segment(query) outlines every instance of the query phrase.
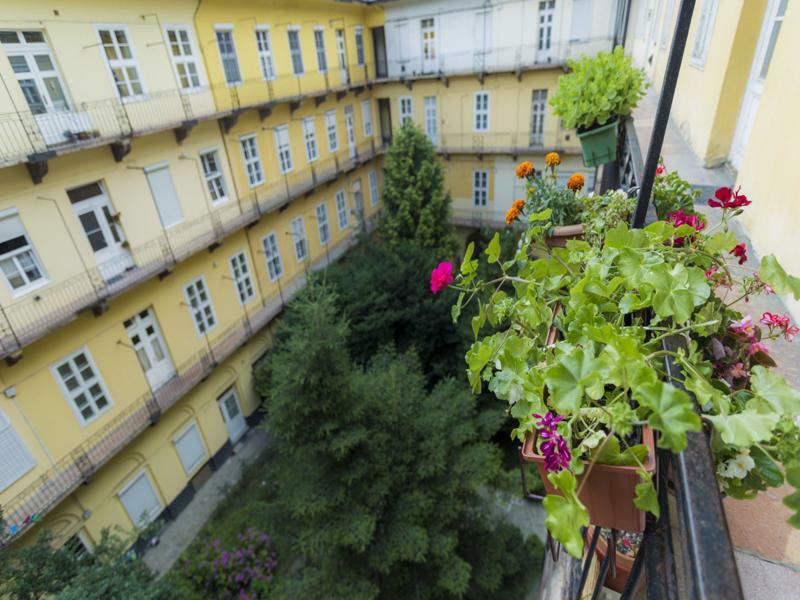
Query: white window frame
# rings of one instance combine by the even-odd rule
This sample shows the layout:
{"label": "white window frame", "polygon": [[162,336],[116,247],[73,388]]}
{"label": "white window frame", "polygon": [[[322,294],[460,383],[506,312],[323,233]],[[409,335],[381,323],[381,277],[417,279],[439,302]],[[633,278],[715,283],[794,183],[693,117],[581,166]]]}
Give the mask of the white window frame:
{"label": "white window frame", "polygon": [[376,170],[372,169],[368,174],[368,179],[370,191],[370,202],[372,207],[374,207],[378,204],[379,200],[379,192],[377,178],[377,174]]}
{"label": "white window frame", "polygon": [[250,267],[245,250],[240,250],[229,257],[228,261],[236,295],[240,305],[244,306],[255,297],[255,289]]}
{"label": "white window frame", "polygon": [[364,137],[368,138],[373,136],[373,131],[372,108],[371,100],[366,100],[361,103],[363,126]]}
{"label": "white window frame", "polygon": [[301,124],[302,128],[304,145],[307,162],[312,163],[318,160],[319,156],[319,152],[317,144],[315,128],[315,116],[310,116],[302,119]]}
{"label": "white window frame", "polygon": [[[198,338],[203,338],[216,328],[219,322],[215,312],[209,288],[204,275],[200,275],[183,286],[183,291],[188,310]],[[189,290],[193,289],[197,295],[197,284],[201,281],[207,298],[205,302],[198,300],[198,307],[192,306],[192,297]],[[209,324],[209,316],[205,310],[207,307],[210,311],[210,318],[213,319],[213,323]],[[201,329],[201,324],[197,319],[198,311],[202,320],[203,329]]]}
{"label": "white window frame", "polygon": [[[482,90],[474,93],[474,115],[473,124],[475,132],[485,132],[489,131],[490,95],[488,91]],[[480,102],[482,98],[484,102]]]}
{"label": "white window frame", "polygon": [[[300,27],[293,25],[287,27],[287,44],[289,51],[290,62],[292,66],[292,72],[294,76],[301,76],[305,74],[304,62],[302,55],[302,45],[300,35]],[[292,48],[292,34],[295,34],[297,42],[297,48],[296,50]]]}
{"label": "white window frame", "polygon": [[[198,153],[198,157],[206,186],[212,205],[219,205],[229,200],[228,191],[220,158],[219,149],[216,147],[203,150]],[[211,156],[217,170],[210,170],[210,165],[205,157]]]}
{"label": "white window frame", "polygon": [[[413,121],[413,102],[411,96],[402,96],[398,98],[399,108],[400,122],[401,128],[403,124],[404,125],[407,120]],[[406,112],[405,108],[409,109]]]}
{"label": "white window frame", "polygon": [[363,31],[363,27],[359,25],[354,28],[354,37],[356,53],[356,64],[361,67],[365,66],[365,52]]}
{"label": "white window frame", "polygon": [[[484,169],[473,170],[472,179],[472,191],[473,207],[482,208],[488,206],[489,176],[489,171]],[[478,185],[478,179],[482,176],[483,180],[482,185]]]}
{"label": "white window frame", "polygon": [[295,252],[295,258],[298,263],[303,263],[309,256],[308,240],[306,235],[303,216],[301,215],[290,221],[290,226],[292,242]]}
{"label": "white window frame", "polygon": [[328,71],[327,58],[325,50],[325,38],[324,40],[325,29],[321,25],[314,28],[314,40],[317,60],[318,70],[321,73],[325,73]]}
{"label": "white window frame", "polygon": [[335,201],[337,212],[337,218],[340,231],[348,228],[348,215],[346,197],[344,189],[340,189],[335,194]]}
{"label": "white window frame", "polygon": [[[172,437],[172,443],[179,460],[187,476],[192,476],[207,461],[209,454],[204,440],[197,422],[194,418],[186,426],[182,427],[176,435]],[[186,436],[193,428],[199,440],[204,454],[196,460],[193,464],[187,467],[178,449],[178,442]]]}
{"label": "white window frame", "polygon": [[[239,144],[246,176],[248,180],[249,188],[255,188],[264,183],[265,179],[263,165],[260,158],[260,152],[256,133],[241,135],[239,139]],[[255,179],[253,175],[259,175]],[[248,149],[244,148],[247,143]]]}
{"label": "white window frame", "polygon": [[[234,26],[230,24],[216,24],[214,27],[214,41],[221,64],[223,77],[227,86],[232,87],[243,84],[243,80],[240,62],[238,58],[238,52],[235,41],[234,32]],[[229,82],[225,66],[225,60],[219,44],[218,33],[225,33],[229,34],[232,51],[232,55],[235,60],[238,78]]]}
{"label": "white window frame", "polygon": [[33,457],[23,439],[10,420],[0,408],[0,436],[9,436],[8,444],[16,444],[18,449],[13,457],[5,454],[2,460],[7,461],[11,458],[15,459],[9,470],[16,469],[13,473],[9,474],[9,479],[5,481],[0,480],[0,492],[5,490],[33,469],[37,465],[37,461]]}
{"label": "white window frame", "polygon": [[[6,260],[12,260],[14,266],[26,282],[23,286],[16,288],[13,287],[4,270],[0,268],[4,279],[13,298],[17,298],[41,287],[49,282],[47,275],[42,262],[34,246],[22,220],[16,210],[13,209],[0,212],[0,223],[6,219],[16,219],[28,245],[13,250],[0,256],[0,263]],[[19,261],[18,256],[29,253],[31,259],[41,275],[39,279],[31,281]]]}
{"label": "white window frame", "polygon": [[325,112],[325,117],[326,135],[329,152],[334,153],[339,150],[338,130],[336,110],[334,109]]}
{"label": "white window frame", "polygon": [[[185,25],[164,25],[164,34],[168,52],[172,63],[178,86],[182,93],[194,91],[201,87],[204,81],[201,68],[201,64],[197,57],[196,45],[195,45],[191,28]],[[191,83],[191,75],[189,72],[189,65],[192,65],[195,71],[197,83],[186,86],[182,85],[179,65],[184,65],[187,80]],[[170,32],[175,32],[176,38],[176,44],[180,50],[180,54],[176,56],[173,51],[173,43],[169,38]],[[184,53],[183,43],[178,36],[179,32],[186,35],[186,42],[189,47],[189,54]]]}
{"label": "white window frame", "polygon": [[275,282],[283,276],[284,272],[278,239],[275,231],[265,234],[261,239],[262,252],[264,253],[268,276],[271,282]]}
{"label": "white window frame", "polygon": [[[50,366],[50,370],[68,404],[82,428],[94,421],[113,407],[114,403],[94,360],[87,346],[82,347],[66,356],[61,358]],[[72,373],[80,378],[80,386],[71,392],[57,368],[68,362]],[[95,378],[89,383],[85,382],[74,360],[80,354],[84,355],[88,364]],[[94,384],[98,385],[107,402],[106,406],[98,409],[95,400],[90,400],[89,390]],[[75,401],[75,397],[83,393],[94,412],[90,417],[85,417],[81,414],[81,410]]]}
{"label": "white window frame", "polygon": [[[95,25],[100,51],[106,65],[107,71],[118,98],[123,102],[140,100],[147,96],[147,90],[137,61],[132,39],[128,26],[123,24],[112,24],[104,23]],[[119,58],[113,60],[107,57],[104,44],[101,35],[102,30],[112,32],[118,30],[124,31],[130,53],[130,58],[120,58],[120,46],[114,34],[112,43]],[[113,73],[115,66],[125,70],[125,86],[132,92],[132,81],[129,77],[127,70],[133,68],[136,74],[136,78],[142,91],[137,94],[132,93],[126,96],[120,95],[120,90]]]}
{"label": "white window frame", "polygon": [[426,134],[429,140],[434,146],[438,146],[438,115],[437,96],[425,96],[423,99]]}
{"label": "white window frame", "polygon": [[699,69],[703,69],[708,55],[711,39],[713,34],[718,5],[718,0],[703,0],[698,18],[693,40],[689,63],[694,67]]}
{"label": "white window frame", "polygon": [[664,15],[660,35],[660,39],[659,48],[666,48],[670,38],[670,34],[673,30],[673,25],[675,4],[676,0],[666,0]]}
{"label": "white window frame", "polygon": [[270,31],[271,27],[268,25],[256,25],[254,28],[254,33],[261,72],[264,80],[269,81],[276,79],[275,63],[273,58],[272,41]]}
{"label": "white window frame", "polygon": [[[152,479],[149,474],[147,468],[143,468],[133,476],[130,479],[117,493],[118,498],[126,515],[130,518],[137,529],[143,528],[154,521],[161,513],[164,509],[164,504],[158,490],[154,484]],[[141,477],[145,477],[154,493],[155,496],[159,503],[158,514],[153,515],[147,514],[148,522],[141,523],[133,520],[128,512],[127,508],[122,500],[122,495],[136,483]]]}
{"label": "white window frame", "polygon": [[537,20],[538,32],[537,47],[539,51],[545,51],[550,50],[552,42],[553,23],[555,7],[554,0],[539,0],[538,5]]}
{"label": "white window frame", "polygon": [[[532,90],[531,121],[530,142],[531,146],[541,146],[544,144],[545,124],[547,113],[548,90],[545,88]],[[542,98],[542,92],[544,93]]]}
{"label": "white window frame", "polygon": [[[293,161],[291,153],[291,142],[289,134],[288,124],[284,124],[274,128],[273,133],[277,157],[278,157],[279,169],[281,174],[286,174],[293,171]],[[285,140],[282,141],[283,135],[285,133]]]}
{"label": "white window frame", "polygon": [[317,222],[320,241],[320,244],[324,246],[330,242],[330,227],[328,218],[327,205],[324,201],[315,206],[315,217]]}

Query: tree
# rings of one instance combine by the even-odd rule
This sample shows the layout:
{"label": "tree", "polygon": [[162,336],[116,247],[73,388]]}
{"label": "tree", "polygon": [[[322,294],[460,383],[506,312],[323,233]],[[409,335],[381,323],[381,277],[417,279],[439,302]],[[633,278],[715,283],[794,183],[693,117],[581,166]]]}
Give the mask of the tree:
{"label": "tree", "polygon": [[277,597],[330,598],[488,598],[496,592],[517,589],[526,576],[518,555],[524,546],[518,530],[491,521],[478,492],[499,470],[498,450],[485,441],[497,427],[496,416],[478,412],[472,395],[464,384],[447,378],[428,392],[417,357],[388,350],[378,353],[365,369],[353,362],[347,349],[348,324],[342,319],[335,296],[328,287],[313,282],[287,309],[271,358],[256,370],[257,390],[266,397],[266,418],[276,451],[272,459],[276,481],[276,501],[285,512],[282,535],[293,540],[301,563],[293,577],[277,582]]}
{"label": "tree", "polygon": [[385,162],[385,184],[383,198],[385,209],[382,226],[385,237],[391,245],[397,245],[405,241],[412,241],[422,248],[431,250],[438,259],[451,259],[456,252],[457,242],[454,227],[450,224],[451,196],[444,188],[444,171],[436,156],[435,149],[428,138],[408,120],[399,130],[387,152]]}

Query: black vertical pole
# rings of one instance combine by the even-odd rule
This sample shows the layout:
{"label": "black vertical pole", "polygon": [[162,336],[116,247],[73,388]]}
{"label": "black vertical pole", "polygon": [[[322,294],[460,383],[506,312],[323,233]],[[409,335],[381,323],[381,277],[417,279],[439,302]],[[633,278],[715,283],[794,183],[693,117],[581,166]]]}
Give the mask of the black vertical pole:
{"label": "black vertical pole", "polygon": [[661,90],[651,138],[647,153],[637,206],[633,223],[633,227],[638,228],[643,227],[648,209],[657,166],[663,143],[675,90],[680,70],[694,8],[695,0],[682,0],[673,38],[668,62]]}

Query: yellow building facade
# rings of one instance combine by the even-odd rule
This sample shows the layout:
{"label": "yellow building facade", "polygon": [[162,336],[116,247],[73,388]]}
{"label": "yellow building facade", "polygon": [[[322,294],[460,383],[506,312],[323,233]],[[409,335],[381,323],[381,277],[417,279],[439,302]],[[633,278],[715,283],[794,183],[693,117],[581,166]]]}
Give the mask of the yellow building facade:
{"label": "yellow building facade", "polygon": [[530,158],[539,168],[547,151],[561,151],[563,179],[582,167],[575,133],[564,129],[547,108],[564,61],[554,61],[524,69],[393,77],[387,76],[383,8],[369,3],[317,1],[263,3],[253,0],[153,3],[49,2],[34,0],[6,7],[0,37],[0,255],[0,388],[0,504],[6,524],[2,543],[28,544],[42,525],[54,531],[57,542],[92,546],[106,526],[139,527],[158,517],[174,518],[260,415],[251,370],[269,348],[271,324],[312,271],[339,259],[378,220],[384,150],[403,121],[410,119],[427,134],[443,158],[457,224],[498,222],[513,199],[525,193],[512,176],[517,161]]}

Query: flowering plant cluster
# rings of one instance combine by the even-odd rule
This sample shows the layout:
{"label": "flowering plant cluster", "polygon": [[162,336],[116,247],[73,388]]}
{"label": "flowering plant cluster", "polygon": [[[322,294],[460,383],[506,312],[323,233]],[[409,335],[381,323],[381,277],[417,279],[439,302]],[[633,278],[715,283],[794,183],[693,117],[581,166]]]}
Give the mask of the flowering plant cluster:
{"label": "flowering plant cluster", "polygon": [[277,560],[270,536],[253,528],[249,528],[243,533],[238,535],[238,547],[232,550],[223,549],[220,539],[216,539],[196,554],[184,560],[182,565],[184,577],[189,580],[197,591],[208,597],[243,600],[263,598],[268,593],[273,572],[277,566]]}
{"label": "flowering plant cluster", "polygon": [[[747,267],[729,267],[735,259],[747,264],[746,248],[729,228],[730,219],[746,207],[739,192],[719,190],[710,207],[722,211],[720,224],[710,227],[707,219],[684,208],[642,229],[632,229],[623,221],[605,231],[601,244],[571,239],[564,248],[548,248],[545,239],[552,225],[553,210],[525,211],[526,224],[514,256],[502,256],[498,234],[485,249],[485,261],[499,266],[501,276],[481,282],[472,244],[450,286],[461,292],[451,312],[455,321],[470,301],[479,305],[471,323],[476,339],[466,356],[469,382],[476,393],[485,385],[499,398],[506,400],[517,425],[512,434],[520,440],[535,434],[537,451],[544,456],[550,484],[562,494],[546,497],[547,528],[572,556],[581,556],[583,540],[579,530],[590,522],[588,511],[579,499],[586,471],[595,463],[636,467],[640,478],[633,504],[658,516],[659,506],[652,475],[643,465],[649,453],[638,430],[647,425],[656,432],[658,446],[678,453],[686,447],[688,432],[700,431],[702,422],[708,423],[719,485],[730,497],[749,498],[766,489],[788,483],[798,489],[783,501],[795,512],[789,522],[800,528],[800,393],[772,370],[771,339],[793,339],[800,331],[788,315],[765,313],[756,320],[739,313],[740,303],[758,294],[791,294],[800,300],[800,278],[788,275],[773,256],[764,257],[758,269],[738,276]],[[682,387],[673,386],[666,372],[665,359],[682,366]]]}
{"label": "flowering plant cluster", "polygon": [[557,226],[579,223],[582,207],[580,193],[585,184],[585,177],[579,173],[573,173],[564,187],[558,185],[558,168],[561,163],[560,156],[555,152],[549,152],[545,158],[545,169],[538,174],[530,161],[523,161],[516,167],[516,174],[519,179],[525,180],[527,200],[516,200],[506,214],[506,223],[510,225],[522,216],[525,209],[535,212],[548,208],[552,209],[552,223]]}

